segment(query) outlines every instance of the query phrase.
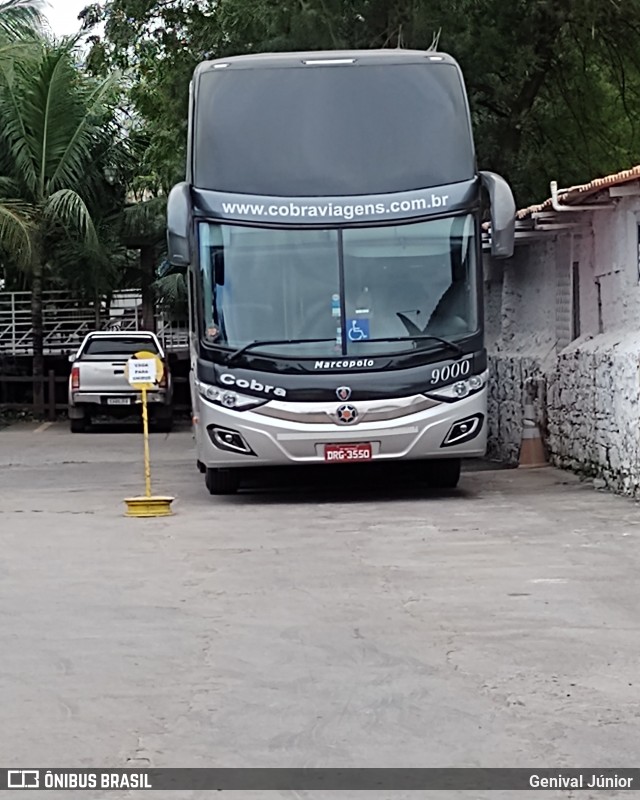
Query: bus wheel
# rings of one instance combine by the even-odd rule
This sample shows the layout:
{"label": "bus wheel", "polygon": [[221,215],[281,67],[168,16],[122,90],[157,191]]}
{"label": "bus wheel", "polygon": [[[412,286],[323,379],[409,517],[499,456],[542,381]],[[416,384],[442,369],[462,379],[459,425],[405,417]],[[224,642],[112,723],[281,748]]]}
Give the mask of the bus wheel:
{"label": "bus wheel", "polygon": [[454,488],[458,485],[461,469],[461,459],[447,459],[443,460],[435,460],[429,463],[428,472],[428,483],[435,488],[450,489]]}
{"label": "bus wheel", "polygon": [[215,495],[219,495],[232,494],[236,493],[239,487],[239,475],[237,470],[207,468],[205,475],[205,484],[210,494]]}

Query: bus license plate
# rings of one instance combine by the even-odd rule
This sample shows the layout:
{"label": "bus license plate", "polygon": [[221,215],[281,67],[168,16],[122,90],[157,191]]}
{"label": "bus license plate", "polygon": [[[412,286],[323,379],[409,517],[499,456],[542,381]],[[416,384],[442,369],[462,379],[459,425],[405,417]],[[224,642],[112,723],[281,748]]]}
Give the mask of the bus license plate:
{"label": "bus license plate", "polygon": [[368,461],[372,459],[372,447],[371,443],[360,443],[356,444],[326,444],[324,453],[326,462],[340,463],[364,461]]}
{"label": "bus license plate", "polygon": [[130,405],[130,398],[107,398],[107,404],[112,405]]}

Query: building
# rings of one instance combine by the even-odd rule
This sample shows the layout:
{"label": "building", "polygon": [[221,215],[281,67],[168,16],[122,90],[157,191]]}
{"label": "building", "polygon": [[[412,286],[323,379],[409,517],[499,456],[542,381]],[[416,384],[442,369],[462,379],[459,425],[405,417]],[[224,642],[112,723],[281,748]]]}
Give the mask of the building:
{"label": "building", "polygon": [[517,463],[525,400],[533,401],[550,461],[555,465],[598,478],[609,488],[640,497],[640,166],[558,192],[552,183],[552,198],[518,212],[514,257],[502,262],[485,255],[485,311],[492,376],[490,399],[490,455],[510,463]]}

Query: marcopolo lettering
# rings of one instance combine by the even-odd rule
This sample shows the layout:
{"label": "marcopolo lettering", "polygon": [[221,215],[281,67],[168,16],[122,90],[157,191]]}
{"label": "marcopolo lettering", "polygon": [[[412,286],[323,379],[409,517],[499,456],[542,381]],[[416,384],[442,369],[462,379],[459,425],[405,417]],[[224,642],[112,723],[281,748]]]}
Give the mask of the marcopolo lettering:
{"label": "marcopolo lettering", "polygon": [[375,363],[373,359],[362,359],[358,360],[347,360],[329,361],[319,360],[315,362],[314,369],[318,370],[323,369],[340,369],[363,368],[368,368],[373,367]]}
{"label": "marcopolo lettering", "polygon": [[226,373],[220,376],[220,383],[229,386],[233,386],[239,390],[247,390],[259,393],[272,394],[277,397],[286,397],[287,393],[285,389],[266,384],[262,384],[254,379],[249,380],[241,378],[237,378],[233,374]]}

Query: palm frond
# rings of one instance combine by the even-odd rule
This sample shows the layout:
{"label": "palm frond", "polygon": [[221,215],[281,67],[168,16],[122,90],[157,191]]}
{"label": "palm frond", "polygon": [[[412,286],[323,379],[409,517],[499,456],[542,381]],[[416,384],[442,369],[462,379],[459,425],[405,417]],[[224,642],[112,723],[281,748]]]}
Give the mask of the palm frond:
{"label": "palm frond", "polygon": [[[76,120],[83,115],[82,88],[78,84],[78,76],[70,46],[66,43],[45,46],[43,52],[31,74],[21,76],[20,85],[24,123],[37,174],[36,190],[39,198],[43,199],[48,195],[47,184],[66,148],[76,126]],[[79,169],[74,176],[56,188],[79,188],[83,169]],[[82,167],[86,167],[90,160],[90,154],[85,151],[83,155]]]}
{"label": "palm frond", "polygon": [[182,273],[173,273],[157,279],[152,286],[156,298],[158,302],[170,315],[174,319],[181,319],[186,318],[188,311],[188,292],[185,277]]}
{"label": "palm frond", "polygon": [[97,83],[80,74],[74,59],[75,38],[55,44],[42,41],[37,59],[17,60],[11,63],[0,61],[0,118],[4,124],[0,128],[0,160],[11,161],[13,174],[17,174],[33,202],[39,203],[60,189],[70,189],[81,192],[100,148],[106,148],[104,141],[110,133],[101,122],[110,110],[105,98],[112,86],[112,78]]}
{"label": "palm frond", "polygon": [[14,39],[4,41],[0,37],[0,60],[11,60],[24,56],[25,50],[30,44],[25,41],[21,41]]}
{"label": "palm frond", "polygon": [[32,255],[32,243],[31,239],[32,227],[30,216],[30,207],[18,201],[5,201],[0,202],[0,247],[9,252],[17,265],[24,268],[30,264]]}
{"label": "palm frond", "polygon": [[88,247],[99,247],[98,239],[93,220],[85,202],[77,192],[71,189],[61,189],[51,195],[47,200],[43,208],[43,215],[46,220],[60,225],[70,233],[78,233],[84,241]]}
{"label": "palm frond", "polygon": [[[55,137],[50,137],[47,143],[47,159],[48,191],[55,191],[63,186],[77,184],[95,154],[96,146],[101,144],[101,129],[95,122],[100,113],[104,113],[104,101],[114,87],[114,76],[110,76],[93,87],[81,90],[72,84],[76,101],[72,110],[71,96],[65,108],[60,108],[59,91],[55,84],[50,87],[50,95],[54,101],[49,106],[51,127],[57,131]],[[69,76],[58,75],[63,81]]]}
{"label": "palm frond", "polygon": [[19,196],[19,191],[15,180],[7,176],[0,175],[0,203],[3,199],[12,198]]}
{"label": "palm frond", "polygon": [[9,39],[24,38],[42,29],[44,20],[42,12],[43,4],[40,0],[4,0],[0,5],[0,35]]}
{"label": "palm frond", "polygon": [[124,211],[123,228],[123,239],[132,246],[138,246],[142,243],[154,244],[161,241],[165,235],[166,215],[166,198],[160,197],[127,206]]}
{"label": "palm frond", "polygon": [[121,265],[122,259],[122,248],[119,244],[116,233],[103,220],[95,222],[100,244],[99,248],[89,247],[84,241],[71,239],[67,236],[51,237],[49,241],[51,270],[50,277],[60,288],[69,289],[83,297],[92,297],[108,293],[119,285],[123,270]]}
{"label": "palm frond", "polygon": [[20,184],[25,188],[23,194],[28,194],[32,200],[37,201],[37,147],[34,138],[33,120],[28,118],[33,115],[33,99],[27,89],[29,82],[27,72],[33,68],[29,62],[0,60],[0,118],[2,122],[0,129],[0,158],[4,160],[6,166],[10,165],[12,175],[19,176]]}

